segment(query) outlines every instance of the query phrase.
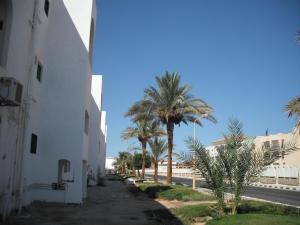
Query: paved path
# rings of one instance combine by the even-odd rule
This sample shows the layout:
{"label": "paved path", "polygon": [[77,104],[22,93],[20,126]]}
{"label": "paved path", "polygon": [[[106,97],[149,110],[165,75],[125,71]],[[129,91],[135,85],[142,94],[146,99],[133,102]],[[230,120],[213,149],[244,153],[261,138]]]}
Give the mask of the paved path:
{"label": "paved path", "polygon": [[114,176],[106,179],[104,187],[94,187],[88,188],[88,197],[85,203],[80,206],[78,205],[71,205],[52,203],[54,204],[44,203],[35,203],[20,217],[11,217],[6,223],[6,225],[159,225],[157,224],[166,225],[182,225],[165,207],[141,193],[137,193],[135,187],[130,188],[121,181],[116,180]]}
{"label": "paved path", "polygon": [[[298,191],[294,191],[275,189],[270,188],[254,187],[248,187],[245,193],[244,192],[244,196],[249,197],[275,202],[300,207],[300,192]],[[183,183],[191,186],[193,181],[189,178],[181,178],[173,177],[173,182]],[[205,182],[200,182],[198,179],[196,182],[196,187],[207,187]],[[159,176],[160,179],[165,180],[165,176]]]}

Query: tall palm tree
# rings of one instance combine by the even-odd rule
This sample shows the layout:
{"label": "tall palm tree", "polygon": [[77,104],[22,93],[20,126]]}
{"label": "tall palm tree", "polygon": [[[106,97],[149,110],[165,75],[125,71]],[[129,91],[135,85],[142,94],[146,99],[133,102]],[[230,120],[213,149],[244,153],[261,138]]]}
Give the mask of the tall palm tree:
{"label": "tall palm tree", "polygon": [[178,125],[182,122],[188,124],[189,121],[201,125],[200,118],[204,117],[212,122],[216,122],[216,120],[212,115],[213,109],[204,101],[189,94],[191,88],[188,84],[180,85],[180,75],[177,73],[171,73],[167,72],[161,77],[156,76],[156,81],[158,88],[151,86],[144,91],[144,99],[134,104],[125,115],[133,117],[133,120],[137,120],[142,116],[149,113],[156,122],[166,125],[168,140],[168,153],[167,176],[167,183],[172,183],[172,159],[174,126]]}
{"label": "tall palm tree", "polygon": [[299,131],[299,135],[300,133],[300,96],[297,96],[289,101],[287,105],[285,106],[285,110],[287,111],[289,119],[291,117],[296,116],[297,120],[295,129]]}
{"label": "tall palm tree", "polygon": [[143,118],[135,122],[135,127],[129,127],[124,130],[121,136],[122,140],[127,140],[131,138],[137,138],[140,143],[141,143],[142,153],[142,172],[141,177],[143,180],[145,173],[145,161],[147,150],[146,151],[147,143],[153,136],[159,136],[164,135],[164,134],[163,130],[158,127],[155,123],[153,123],[147,119]]}
{"label": "tall palm tree", "polygon": [[157,137],[155,137],[154,140],[149,140],[148,142],[151,149],[150,156],[151,154],[151,160],[154,165],[154,179],[157,183],[158,179],[158,163],[166,156],[165,154],[167,150],[167,144],[165,140]]}

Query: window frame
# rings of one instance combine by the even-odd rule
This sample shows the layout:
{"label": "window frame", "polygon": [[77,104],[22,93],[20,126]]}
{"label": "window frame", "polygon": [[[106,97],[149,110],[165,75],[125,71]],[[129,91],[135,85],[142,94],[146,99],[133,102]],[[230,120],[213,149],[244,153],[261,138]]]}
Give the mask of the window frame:
{"label": "window frame", "polygon": [[44,11],[46,16],[48,17],[49,16],[50,6],[50,0],[45,0],[44,5]]}
{"label": "window frame", "polygon": [[43,65],[39,60],[37,64],[36,79],[41,83],[42,83],[43,71]]}
{"label": "window frame", "polygon": [[30,153],[33,154],[37,154],[37,153],[38,137],[39,136],[34,133],[31,134],[31,138]]}

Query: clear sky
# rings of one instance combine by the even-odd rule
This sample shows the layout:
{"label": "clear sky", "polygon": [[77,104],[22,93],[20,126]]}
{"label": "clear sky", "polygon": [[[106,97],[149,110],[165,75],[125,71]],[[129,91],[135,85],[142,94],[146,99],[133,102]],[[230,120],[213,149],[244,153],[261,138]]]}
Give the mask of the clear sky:
{"label": "clear sky", "polygon": [[[98,15],[97,22],[96,40],[94,54],[94,73],[103,75],[104,80],[103,105],[107,113],[108,135],[107,156],[116,156],[119,151],[127,150],[128,145],[136,141],[120,141],[120,133],[131,124],[130,120],[122,116],[132,104],[143,97],[143,90],[150,85],[155,85],[154,76],[163,74],[167,70],[171,72],[179,72],[182,77],[182,83],[189,83],[192,87],[192,94],[203,99],[214,108],[218,124],[204,123],[203,128],[197,127],[197,135],[206,146],[219,137],[226,131],[228,119],[232,117],[240,119],[243,123],[245,133],[250,136],[263,135],[268,127],[270,133],[289,132],[295,123],[295,119],[288,119],[286,114],[283,110],[285,104],[293,97],[300,94],[300,44],[296,43],[295,38],[296,30],[300,28],[300,0],[238,0],[234,1],[206,0],[97,0]],[[176,151],[185,150],[184,138],[194,133],[192,124],[187,126],[183,124],[175,129],[175,137]]]}

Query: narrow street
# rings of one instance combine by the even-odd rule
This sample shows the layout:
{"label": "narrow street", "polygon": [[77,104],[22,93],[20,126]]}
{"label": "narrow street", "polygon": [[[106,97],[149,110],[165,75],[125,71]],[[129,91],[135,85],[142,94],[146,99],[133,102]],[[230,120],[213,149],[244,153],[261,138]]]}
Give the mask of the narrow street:
{"label": "narrow street", "polygon": [[4,225],[156,225],[160,224],[167,225],[182,225],[166,208],[157,202],[140,193],[137,193],[135,187],[128,186],[119,180],[117,176],[106,177],[105,186],[88,188],[88,197],[82,205],[69,205],[58,203],[44,203],[36,202],[29,207],[21,216],[11,216]]}

